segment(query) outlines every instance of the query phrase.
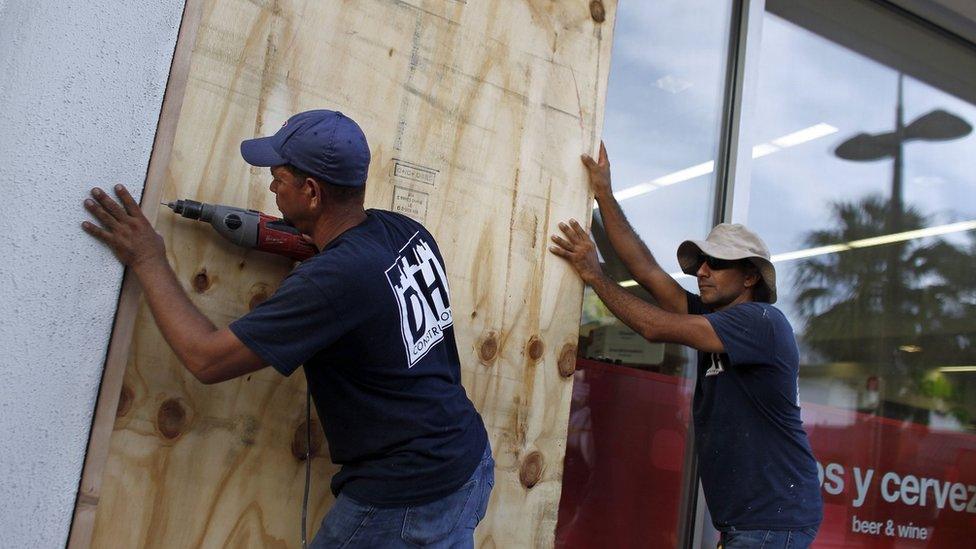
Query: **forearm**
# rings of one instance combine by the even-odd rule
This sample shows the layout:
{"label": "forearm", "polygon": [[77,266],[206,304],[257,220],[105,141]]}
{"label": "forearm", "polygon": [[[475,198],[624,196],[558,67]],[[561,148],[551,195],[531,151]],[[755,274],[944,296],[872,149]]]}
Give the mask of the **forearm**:
{"label": "forearm", "polygon": [[642,300],[631,294],[613,280],[603,274],[599,274],[584,280],[597,294],[613,315],[634,331],[649,341],[660,341],[670,320],[675,315]]}
{"label": "forearm", "polygon": [[632,273],[636,271],[648,271],[648,265],[658,266],[652,254],[633,229],[617,201],[610,192],[597,193],[596,198],[600,208],[600,212],[607,235],[616,253]]}
{"label": "forearm", "polygon": [[142,286],[147,303],[162,334],[179,359],[196,376],[209,362],[209,342],[217,328],[190,300],[165,257],[132,268]]}
{"label": "forearm", "polygon": [[657,262],[653,255],[631,226],[619,204],[610,191],[597,192],[596,198],[600,207],[600,212],[606,233],[614,250],[637,282],[651,293],[657,302],[670,311],[686,313],[686,306],[684,302],[684,292],[677,283]]}

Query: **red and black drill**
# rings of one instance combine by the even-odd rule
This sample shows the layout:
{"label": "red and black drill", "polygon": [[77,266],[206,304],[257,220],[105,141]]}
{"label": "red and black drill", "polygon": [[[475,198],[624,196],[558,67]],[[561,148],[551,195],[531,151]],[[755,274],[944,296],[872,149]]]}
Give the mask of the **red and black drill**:
{"label": "red and black drill", "polygon": [[178,200],[164,204],[183,217],[210,223],[219,234],[236,245],[287,257],[300,262],[318,253],[317,247],[305,240],[298,230],[283,220],[255,210],[217,204],[210,204],[189,200]]}

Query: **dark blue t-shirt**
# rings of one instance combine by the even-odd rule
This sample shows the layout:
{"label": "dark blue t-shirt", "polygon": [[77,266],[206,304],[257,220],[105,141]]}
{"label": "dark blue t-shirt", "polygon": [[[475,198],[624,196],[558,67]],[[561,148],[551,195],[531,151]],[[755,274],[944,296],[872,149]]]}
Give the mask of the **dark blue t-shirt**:
{"label": "dark blue t-shirt", "polygon": [[321,252],[296,267],[272,297],[229,326],[245,345],[286,376],[302,365],[328,442],[332,460],[343,467],[332,479],[332,490],[376,506],[412,505],[436,500],[457,490],[475,470],[487,445],[487,437],[482,420],[463,389],[444,262],[433,238],[422,225],[402,215],[380,210],[367,210],[367,220],[341,234]]}
{"label": "dark blue t-shirt", "polygon": [[792,327],[781,311],[769,304],[754,302],[739,304],[719,312],[711,312],[696,295],[688,293],[688,309],[690,314],[704,314],[726,350],[722,355],[698,352],[698,370],[693,409],[699,469],[706,500],[717,530],[739,530],[762,529],[781,530],[817,526],[822,520],[822,503],[816,462],[801,422],[798,389],[799,355]]}

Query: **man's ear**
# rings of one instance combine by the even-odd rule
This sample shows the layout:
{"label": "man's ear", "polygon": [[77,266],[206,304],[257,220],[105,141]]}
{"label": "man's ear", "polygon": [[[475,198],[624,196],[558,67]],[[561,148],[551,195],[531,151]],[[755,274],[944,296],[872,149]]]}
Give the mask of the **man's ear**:
{"label": "man's ear", "polygon": [[303,183],[303,190],[308,198],[310,207],[315,208],[321,206],[323,202],[322,189],[312,177],[306,177]]}
{"label": "man's ear", "polygon": [[761,276],[757,268],[752,267],[748,267],[745,273],[745,277],[744,284],[746,288],[752,288],[756,287],[761,279]]}

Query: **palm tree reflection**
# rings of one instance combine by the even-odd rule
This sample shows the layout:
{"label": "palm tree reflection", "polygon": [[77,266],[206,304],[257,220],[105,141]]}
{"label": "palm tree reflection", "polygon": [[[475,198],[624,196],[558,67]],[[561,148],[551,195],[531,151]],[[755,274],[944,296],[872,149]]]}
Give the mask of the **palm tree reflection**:
{"label": "palm tree reflection", "polygon": [[[964,384],[951,384],[934,369],[944,365],[976,363],[976,239],[970,237],[969,244],[956,245],[944,239],[916,239],[807,258],[798,265],[795,276],[797,306],[806,325],[802,339],[807,348],[827,362],[857,364],[863,374],[881,378],[881,397],[869,411],[888,417],[929,424],[931,410],[949,412],[965,425],[973,420]],[[810,248],[889,234],[891,202],[880,196],[870,196],[856,201],[836,202],[829,206],[834,227],[809,232],[805,240]],[[908,205],[901,214],[901,230],[919,229],[931,225],[925,215]],[[888,269],[893,258],[902,268]]]}

